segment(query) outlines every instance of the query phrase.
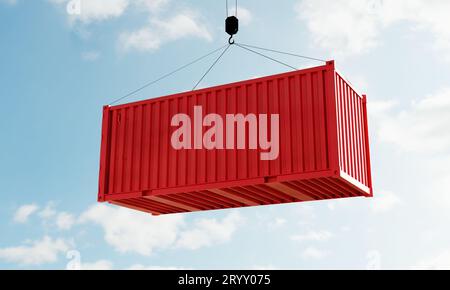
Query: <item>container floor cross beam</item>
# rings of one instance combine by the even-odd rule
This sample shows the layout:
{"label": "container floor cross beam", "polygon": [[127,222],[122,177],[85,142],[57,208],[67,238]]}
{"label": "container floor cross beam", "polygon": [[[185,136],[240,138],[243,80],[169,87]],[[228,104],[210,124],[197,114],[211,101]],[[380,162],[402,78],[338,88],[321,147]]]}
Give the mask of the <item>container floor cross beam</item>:
{"label": "container floor cross beam", "polygon": [[291,72],[116,106],[104,106],[103,116],[99,189],[98,200],[156,215],[268,205],[357,197],[371,197],[373,193],[371,175],[366,96],[358,93],[335,69],[334,61],[329,61],[325,65]]}

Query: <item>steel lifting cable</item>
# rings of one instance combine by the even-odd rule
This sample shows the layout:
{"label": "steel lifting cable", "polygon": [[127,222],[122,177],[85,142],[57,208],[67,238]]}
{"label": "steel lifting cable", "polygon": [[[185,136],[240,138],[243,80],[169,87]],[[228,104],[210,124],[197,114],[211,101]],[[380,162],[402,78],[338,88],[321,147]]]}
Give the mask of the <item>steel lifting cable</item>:
{"label": "steel lifting cable", "polygon": [[294,70],[298,70],[299,69],[283,62],[266,55],[251,49],[241,45],[237,43],[235,43],[235,45],[243,49],[258,55],[268,59],[285,66],[290,68]]}
{"label": "steel lifting cable", "polygon": [[[297,57],[326,63],[326,60],[282,51],[247,44],[241,43],[235,43],[234,40],[232,42],[233,35],[237,33],[237,23],[234,31],[233,30],[228,44],[220,47],[207,54],[200,57],[158,78],[154,80],[149,82],[135,90],[117,99],[109,104],[109,106],[113,105],[160,81],[192,65],[223,49],[222,53],[219,56],[212,64],[195,85],[192,90],[195,90],[229,49],[233,45],[235,45],[242,49],[265,58],[294,70],[299,70],[297,68],[260,52],[254,50],[254,49]],[[236,22],[237,22],[238,4],[238,0],[236,0],[235,3],[236,7],[235,14]],[[226,11],[227,19],[229,14],[228,5],[228,0],[226,0]]]}
{"label": "steel lifting cable", "polygon": [[[230,41],[232,40],[232,34],[228,42],[228,45],[222,52],[219,56],[208,69],[203,75],[200,79],[195,85],[192,90],[193,91],[195,90],[208,74],[214,67],[228,50],[230,47],[230,46],[234,44],[234,41]],[[238,7],[238,0],[236,0],[235,3],[235,17],[237,17]],[[226,4],[226,13],[227,19],[229,15],[228,6],[228,0],[225,0]]]}
{"label": "steel lifting cable", "polygon": [[230,16],[229,15],[228,6],[228,0],[224,1],[226,2],[226,17]]}
{"label": "steel lifting cable", "polygon": [[287,55],[302,58],[317,61],[326,63],[327,61],[322,59],[306,56],[292,53],[280,51],[278,50],[270,49],[257,46],[240,43],[239,43],[240,45],[248,48],[252,48],[270,52],[272,52]]}
{"label": "steel lifting cable", "polygon": [[[238,0],[236,0],[235,3],[235,15],[237,18],[238,14]],[[226,4],[226,17],[230,16],[229,15],[228,2],[228,1],[229,0],[225,0]]]}
{"label": "steel lifting cable", "polygon": [[158,82],[182,70],[198,62],[215,53],[221,50],[226,47],[228,48],[229,46],[228,44],[220,47],[214,50],[209,53],[202,56],[166,74],[154,80],[149,82],[137,89],[115,100],[109,104],[109,106],[113,105],[129,97]]}
{"label": "steel lifting cable", "polygon": [[[234,43],[234,46],[235,45],[243,49],[263,57],[280,64],[290,68],[294,70],[298,70],[299,69],[274,58],[261,53],[249,48],[250,47],[257,49],[288,55],[307,59],[316,61],[325,62],[327,61],[320,59],[306,56],[290,53],[264,48],[256,46],[246,45],[247,44]],[[200,79],[193,88],[192,90],[195,90],[198,86],[213,68],[233,44],[230,44],[229,44],[214,62]]]}
{"label": "steel lifting cable", "polygon": [[196,89],[198,86],[203,80],[207,75],[219,61],[228,50],[230,48],[231,44],[228,44],[227,46],[219,56],[213,63],[200,79],[193,88],[192,91]]}

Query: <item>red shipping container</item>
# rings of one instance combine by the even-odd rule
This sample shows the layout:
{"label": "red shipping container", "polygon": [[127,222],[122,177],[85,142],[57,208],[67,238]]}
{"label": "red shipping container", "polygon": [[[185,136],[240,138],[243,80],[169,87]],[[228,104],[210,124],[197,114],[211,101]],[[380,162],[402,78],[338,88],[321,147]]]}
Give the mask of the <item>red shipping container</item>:
{"label": "red shipping container", "polygon": [[187,212],[354,197],[372,197],[372,188],[367,119],[366,96],[358,94],[354,89],[335,69],[334,61],[329,61],[326,65],[287,73],[127,104],[104,108],[102,134],[99,189],[98,200],[158,215]]}

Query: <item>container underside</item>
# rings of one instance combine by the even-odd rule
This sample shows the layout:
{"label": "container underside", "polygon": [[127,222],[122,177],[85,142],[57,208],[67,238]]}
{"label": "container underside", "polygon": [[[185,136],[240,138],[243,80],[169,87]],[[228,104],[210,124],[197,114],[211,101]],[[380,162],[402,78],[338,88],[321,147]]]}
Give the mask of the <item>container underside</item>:
{"label": "container underside", "polygon": [[112,200],[108,200],[112,204],[157,215],[224,209],[257,206],[302,202],[357,197],[370,197],[370,193],[358,187],[339,176],[331,176],[329,177],[321,177],[309,179],[301,179],[285,181],[270,182],[251,185],[236,186],[219,188],[153,195],[144,193],[137,197]]}

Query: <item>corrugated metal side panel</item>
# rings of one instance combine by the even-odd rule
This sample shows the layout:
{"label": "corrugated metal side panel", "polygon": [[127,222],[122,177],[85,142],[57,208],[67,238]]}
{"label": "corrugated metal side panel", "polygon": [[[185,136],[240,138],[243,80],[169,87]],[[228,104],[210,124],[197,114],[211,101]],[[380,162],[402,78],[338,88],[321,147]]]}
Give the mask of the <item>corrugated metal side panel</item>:
{"label": "corrugated metal side panel", "polygon": [[365,98],[359,95],[355,91],[337,72],[335,81],[336,89],[337,110],[338,132],[339,156],[340,167],[342,171],[371,190],[371,183],[370,162],[368,138],[367,119],[367,115],[365,102]]}
{"label": "corrugated metal side panel", "polygon": [[[107,162],[104,193],[114,194],[144,191],[167,188],[277,176],[289,174],[329,170],[330,166],[327,107],[330,91],[326,88],[330,80],[329,67],[324,66],[318,68],[238,83],[136,103],[109,108],[109,140],[107,153]],[[216,113],[225,118],[225,114],[252,113],[280,114],[280,154],[278,159],[271,161],[260,161],[260,150],[174,150],[170,144],[170,138],[176,128],[170,126],[172,116],[177,113],[184,113],[194,119],[193,106],[203,106],[203,116],[210,113]]]}

